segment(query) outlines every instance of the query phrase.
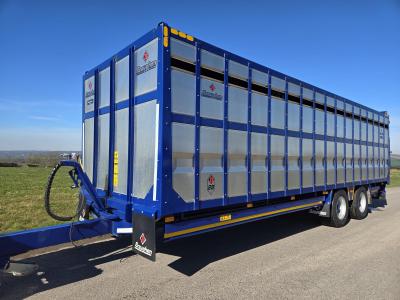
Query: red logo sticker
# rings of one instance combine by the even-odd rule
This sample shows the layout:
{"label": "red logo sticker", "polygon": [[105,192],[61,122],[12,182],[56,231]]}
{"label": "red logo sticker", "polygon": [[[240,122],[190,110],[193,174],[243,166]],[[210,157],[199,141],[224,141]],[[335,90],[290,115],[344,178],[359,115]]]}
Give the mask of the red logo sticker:
{"label": "red logo sticker", "polygon": [[92,81],[89,81],[89,85],[88,83],[89,90],[92,90],[93,84],[92,86]]}
{"label": "red logo sticker", "polygon": [[210,175],[207,180],[207,192],[208,190],[209,194],[213,194],[213,193],[215,190],[215,181],[216,181],[214,176],[212,175]]}
{"label": "red logo sticker", "polygon": [[144,233],[142,233],[139,239],[140,239],[140,243],[143,245],[146,241],[146,237],[145,237]]}
{"label": "red logo sticker", "polygon": [[213,91],[217,88],[213,85],[215,84],[211,84],[209,87],[211,91]]}
{"label": "red logo sticker", "polygon": [[143,59],[146,63],[147,59],[148,61],[149,55],[147,51],[145,51],[143,57]]}

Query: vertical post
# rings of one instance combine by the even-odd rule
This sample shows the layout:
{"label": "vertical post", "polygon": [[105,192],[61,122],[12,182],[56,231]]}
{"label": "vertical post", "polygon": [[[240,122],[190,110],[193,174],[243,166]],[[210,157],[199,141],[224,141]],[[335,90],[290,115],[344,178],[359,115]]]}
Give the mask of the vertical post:
{"label": "vertical post", "polygon": [[303,187],[303,86],[300,82],[300,121],[299,128],[300,140],[299,144],[300,150],[299,148],[300,162],[300,194],[302,193]]}
{"label": "vertical post", "polygon": [[271,87],[271,79],[270,70],[268,73],[268,110],[267,115],[268,113],[267,122],[267,170],[268,174],[267,179],[267,187],[268,199],[271,192]]}
{"label": "vertical post", "polygon": [[324,95],[324,137],[324,183],[325,189],[326,191],[327,181],[328,181],[327,176],[328,168],[327,149],[327,98],[325,94]]}
{"label": "vertical post", "polygon": [[128,130],[129,134],[128,141],[128,162],[127,191],[127,195],[128,203],[132,203],[133,181],[133,175],[134,167],[133,169],[134,153],[134,111],[135,107],[134,86],[134,69],[135,71],[134,62],[134,58],[135,48],[134,46],[130,49],[129,58],[129,121]]}
{"label": "vertical post", "polygon": [[251,202],[252,198],[251,193],[251,167],[252,169],[251,162],[251,118],[252,96],[252,72],[251,65],[249,62],[248,67],[248,109],[247,113],[248,117],[247,124],[247,157],[246,155],[247,163],[247,202]]}
{"label": "vertical post", "polygon": [[346,136],[347,130],[347,125],[346,108],[346,103],[347,102],[343,101],[344,121],[344,135],[343,133],[344,139],[344,156],[345,160],[344,171],[344,182],[347,183],[347,140]]}
{"label": "vertical post", "polygon": [[93,172],[92,176],[93,180],[92,184],[96,192],[97,182],[97,177],[98,155],[98,130],[99,102],[99,73],[98,69],[95,70],[94,79],[95,77],[94,84],[95,88],[94,105],[94,121],[93,136],[94,134],[93,141]]}
{"label": "vertical post", "polygon": [[109,167],[108,165],[109,170],[108,183],[109,189],[108,189],[110,196],[114,189],[113,185],[114,167],[114,153],[115,145],[114,147],[115,133],[115,65],[116,61],[115,57],[111,60],[110,73],[110,124],[109,129],[110,127],[109,144]]}
{"label": "vertical post", "polygon": [[285,196],[287,196],[288,192],[288,81],[286,76],[285,78],[285,129],[285,150],[284,154],[285,168],[285,187],[284,185]]}
{"label": "vertical post", "polygon": [[334,165],[335,177],[335,189],[337,185],[337,172],[338,174],[337,168],[338,164],[337,153],[337,101],[335,96],[334,101],[334,157],[335,161]]}
{"label": "vertical post", "polygon": [[228,203],[228,173],[227,175],[228,167],[228,82],[229,78],[228,67],[228,60],[226,52],[224,55],[224,110],[223,127],[224,139],[223,137],[224,147],[224,156],[223,160],[224,178],[224,190],[223,205],[227,205]]}
{"label": "vertical post", "polygon": [[162,210],[171,209],[167,202],[172,190],[172,139],[171,124],[172,120],[171,97],[171,69],[170,40],[169,36],[170,30],[166,24],[163,24],[163,27],[160,27],[165,41],[159,51],[158,84],[160,98],[163,98],[160,107],[164,113],[160,113],[159,126],[159,145],[162,158],[159,160],[158,165],[159,172],[158,173],[159,187],[157,196],[161,194],[159,202]]}
{"label": "vertical post", "polygon": [[354,147],[354,126],[354,105],[352,105],[352,176],[353,180],[352,181],[354,186],[355,180],[355,165],[354,152],[355,154]]}
{"label": "vertical post", "polygon": [[200,165],[200,87],[201,81],[200,83],[201,69],[201,49],[198,42],[196,42],[196,61],[195,74],[196,85],[195,120],[195,165],[194,163],[195,168],[194,173],[195,171],[195,208],[193,209],[198,210],[200,207],[199,191],[199,187],[200,175],[199,177],[200,168],[199,163]]}
{"label": "vertical post", "polygon": [[315,147],[316,143],[315,138],[316,138],[315,134],[316,124],[316,112],[315,99],[316,95],[315,94],[315,90],[313,89],[313,130],[312,136],[313,134],[312,158],[313,166],[312,164],[313,170],[313,191],[315,191],[316,183],[316,164]]}

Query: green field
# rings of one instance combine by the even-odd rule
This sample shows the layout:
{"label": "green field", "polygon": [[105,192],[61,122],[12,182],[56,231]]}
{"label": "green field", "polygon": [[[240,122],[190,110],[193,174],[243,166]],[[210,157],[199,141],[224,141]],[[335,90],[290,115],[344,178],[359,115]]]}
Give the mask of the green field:
{"label": "green field", "polygon": [[[34,168],[24,167],[18,167],[14,168],[0,167],[0,232],[20,230],[57,224],[59,223],[48,216],[44,208],[43,198],[45,187],[51,168],[38,167]],[[71,189],[72,182],[69,177],[67,168],[62,168],[57,174],[53,186],[52,192],[53,210],[58,213],[64,215],[73,215],[76,208],[78,191],[77,189]],[[391,169],[391,183],[390,187],[396,186],[400,186],[400,169]]]}
{"label": "green field", "polygon": [[[47,179],[52,169],[51,168],[39,167],[32,168],[26,167],[0,167],[0,232],[20,230],[56,224],[60,223],[49,217],[45,211],[43,198]],[[71,189],[72,182],[67,173],[68,168],[62,168],[57,174],[55,178],[52,193],[54,197],[51,197],[54,204],[53,209],[56,213],[72,215],[76,208],[78,191],[77,189]]]}

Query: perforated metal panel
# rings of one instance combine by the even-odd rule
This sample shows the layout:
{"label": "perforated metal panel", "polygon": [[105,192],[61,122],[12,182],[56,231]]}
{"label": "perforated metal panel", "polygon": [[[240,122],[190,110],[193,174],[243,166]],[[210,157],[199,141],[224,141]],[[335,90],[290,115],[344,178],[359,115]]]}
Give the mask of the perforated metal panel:
{"label": "perforated metal panel", "polygon": [[346,139],[351,139],[353,138],[352,135],[353,126],[352,119],[347,117],[345,118],[346,126],[346,136],[345,134]]}
{"label": "perforated metal panel", "polygon": [[374,148],[372,146],[368,146],[368,155],[369,159],[368,166],[368,179],[370,180],[375,178],[374,171],[375,162],[374,155]]}
{"label": "perforated metal panel", "polygon": [[[200,200],[205,200],[221,198],[223,197],[223,188],[224,184],[223,169],[223,129],[219,128],[206,127],[202,126],[200,129],[200,185],[199,190],[200,196]],[[214,188],[209,183],[210,180],[214,182]]]}
{"label": "perforated metal panel", "polygon": [[385,176],[385,159],[384,157],[385,153],[385,149],[382,147],[380,147],[380,174],[379,178],[384,178]]}
{"label": "perforated metal panel", "polygon": [[135,74],[134,78],[135,96],[141,95],[153,91],[157,89],[157,75],[158,53],[158,40],[157,38],[140,48],[135,51],[134,59],[135,67]]}
{"label": "perforated metal panel", "polygon": [[267,148],[268,140],[266,134],[252,132],[251,135],[251,194],[266,193],[267,191],[267,178],[268,174],[267,165]]}
{"label": "perforated metal panel", "polygon": [[194,202],[194,150],[195,130],[195,126],[193,125],[177,123],[172,123],[172,165],[173,179],[172,177],[173,188],[185,202]]}
{"label": "perforated metal panel", "polygon": [[203,77],[201,78],[200,87],[201,92],[200,97],[200,116],[213,119],[221,119],[222,121],[223,115],[223,111],[224,87],[223,83],[213,80],[212,80]]}
{"label": "perforated metal panel", "polygon": [[89,118],[91,119],[86,119],[84,122],[84,134],[83,132],[84,139],[83,164],[84,170],[91,182],[93,179],[93,162],[94,140],[94,118]]}
{"label": "perforated metal panel", "polygon": [[170,38],[171,57],[177,58],[181,60],[184,60],[190,62],[195,62],[196,58],[196,54],[195,47],[192,45],[178,40],[174,38]]}
{"label": "perforated metal panel", "polygon": [[374,130],[374,141],[375,143],[379,143],[379,126],[377,125],[375,125],[373,126]]}
{"label": "perforated metal panel", "polygon": [[337,143],[337,183],[344,183],[345,177],[345,154],[344,156],[345,150],[345,144],[343,143]]}
{"label": "perforated metal panel", "polygon": [[324,135],[325,121],[325,115],[324,111],[323,111],[319,109],[315,109],[315,130],[316,134],[319,134]]}
{"label": "perforated metal panel", "polygon": [[329,112],[327,112],[327,135],[332,137],[335,136],[335,115],[333,113]]}
{"label": "perforated metal panel", "polygon": [[243,131],[232,130],[228,130],[228,197],[246,195],[247,193],[247,165],[246,161],[247,149],[247,133]]}
{"label": "perforated metal panel", "polygon": [[313,141],[310,139],[303,139],[302,146],[302,150],[303,158],[302,156],[303,166],[303,174],[302,172],[303,180],[303,188],[312,187],[314,182],[313,177]]}
{"label": "perforated metal panel", "polygon": [[201,65],[209,69],[220,71],[220,72],[224,72],[224,57],[214,54],[205,50],[201,50]]}
{"label": "perforated metal panel", "polygon": [[159,105],[155,99],[141,104],[135,105],[134,116],[134,155],[133,190],[133,196],[143,199],[149,192],[153,186],[153,200],[155,200],[156,191],[157,175],[158,140]]}
{"label": "perforated metal panel", "polygon": [[108,190],[108,181],[109,173],[108,175],[109,159],[109,124],[110,120],[109,118],[109,114],[105,114],[98,117],[98,143],[97,141],[98,149],[97,176],[97,183],[96,188],[104,190]]}
{"label": "perforated metal panel", "polygon": [[359,139],[360,141],[360,121],[358,120],[354,120],[354,140],[358,141]]}
{"label": "perforated metal panel", "polygon": [[363,121],[361,123],[361,140],[363,141],[367,141],[367,123]]}
{"label": "perforated metal panel", "polygon": [[290,95],[299,96],[300,96],[300,86],[297,84],[296,84],[289,82],[288,85],[288,92]]}
{"label": "perforated metal panel", "polygon": [[373,125],[370,123],[368,123],[368,140],[369,142],[373,142]]}
{"label": "perforated metal panel", "polygon": [[356,144],[354,144],[354,181],[360,181],[361,179],[361,166],[360,149],[360,145]]}
{"label": "perforated metal panel", "polygon": [[379,154],[380,152],[378,147],[374,147],[374,154],[375,166],[374,175],[374,179],[379,179],[380,177],[380,163]]}
{"label": "perforated metal panel", "polygon": [[110,67],[107,68],[99,72],[99,108],[106,107],[110,105]]}
{"label": "perforated metal panel", "polygon": [[266,73],[261,72],[257,70],[253,69],[252,72],[252,82],[262,86],[267,86],[268,84],[268,74]]}
{"label": "perforated metal panel", "polygon": [[342,138],[344,137],[344,117],[341,115],[337,115],[337,137]]}
{"label": "perforated metal panel", "polygon": [[335,143],[333,142],[328,141],[326,145],[327,149],[326,148],[327,159],[326,157],[327,173],[327,184],[330,185],[335,184]]}
{"label": "perforated metal panel", "polygon": [[228,120],[231,121],[241,123],[247,123],[248,117],[247,111],[248,105],[248,91],[245,89],[230,85],[229,84],[228,91]]}
{"label": "perforated metal panel", "polygon": [[115,113],[115,130],[114,153],[114,176],[113,180],[114,184],[113,187],[115,192],[126,195],[127,191],[128,162],[128,136],[129,130],[129,110],[130,109],[126,108],[121,110],[117,110]]}
{"label": "perforated metal panel", "polygon": [[299,131],[300,127],[300,106],[297,104],[289,101],[288,104],[288,129],[291,130],[295,131]]}
{"label": "perforated metal panel", "polygon": [[271,76],[271,85],[274,90],[278,90],[282,92],[284,92],[286,89],[286,85],[285,80],[274,76]]}
{"label": "perforated metal panel", "polygon": [[115,101],[116,103],[120,102],[129,98],[129,55],[116,62],[115,67]]}
{"label": "perforated metal panel", "polygon": [[389,175],[389,163],[390,159],[389,148],[385,148],[385,177],[388,177]]}
{"label": "perforated metal panel", "polygon": [[296,189],[300,188],[300,155],[299,150],[300,150],[299,146],[300,146],[299,138],[292,137],[288,137],[288,189]]}
{"label": "perforated metal panel", "polygon": [[313,101],[314,96],[313,95],[313,91],[307,88],[303,88],[303,99],[306,99],[310,101]]}
{"label": "perforated metal panel", "polygon": [[324,141],[319,140],[315,140],[315,174],[316,186],[320,186],[324,185],[325,177],[325,162],[324,145]]}
{"label": "perforated metal panel", "polygon": [[318,92],[315,95],[315,100],[316,102],[321,104],[324,105],[325,99],[324,100],[324,95]]}
{"label": "perforated metal panel", "polygon": [[171,103],[172,112],[177,113],[189,115],[195,115],[196,84],[196,80],[194,75],[186,72],[179,71],[175,69],[171,69],[171,97],[172,105]]}
{"label": "perforated metal panel", "polygon": [[303,132],[310,133],[314,132],[313,131],[313,110],[311,107],[307,106],[303,106]]}
{"label": "perforated metal panel", "polygon": [[272,128],[283,129],[285,128],[285,102],[281,99],[273,97],[271,97],[271,126]]}
{"label": "perforated metal panel", "polygon": [[353,159],[352,148],[352,144],[346,144],[346,182],[350,183],[353,182]]}
{"label": "perforated metal panel", "polygon": [[238,63],[231,60],[229,60],[228,64],[229,64],[228,68],[229,72],[230,77],[231,76],[245,80],[247,80],[248,76],[248,67],[244,65]]}
{"label": "perforated metal panel", "polygon": [[279,191],[283,191],[285,186],[285,174],[284,157],[285,149],[284,151],[285,139],[283,136],[271,135],[271,147],[270,145],[271,151],[271,192]]}
{"label": "perforated metal panel", "polygon": [[362,176],[362,180],[367,180],[368,176],[368,167],[367,150],[367,146],[363,145],[361,145],[361,164],[362,162],[361,168]]}
{"label": "perforated metal panel", "polygon": [[267,126],[268,122],[268,97],[265,95],[255,92],[253,92],[252,95],[251,117],[251,123],[254,125],[263,126]]}

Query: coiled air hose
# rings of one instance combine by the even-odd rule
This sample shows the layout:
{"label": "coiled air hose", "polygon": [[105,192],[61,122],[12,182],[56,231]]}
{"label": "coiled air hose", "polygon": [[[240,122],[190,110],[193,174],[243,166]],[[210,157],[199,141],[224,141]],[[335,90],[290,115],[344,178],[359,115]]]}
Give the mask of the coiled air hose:
{"label": "coiled air hose", "polygon": [[[44,200],[44,204],[46,211],[47,212],[49,216],[58,221],[70,221],[79,216],[80,216],[85,208],[85,201],[83,196],[79,192],[79,200],[76,211],[75,215],[71,216],[62,216],[58,215],[52,211],[50,201],[51,188],[52,188],[53,181],[59,169],[63,166],[61,162],[60,161],[53,169],[48,178],[48,179],[45,191]],[[73,168],[70,172],[75,170]]]}

